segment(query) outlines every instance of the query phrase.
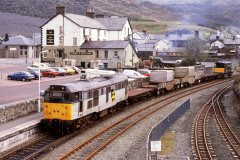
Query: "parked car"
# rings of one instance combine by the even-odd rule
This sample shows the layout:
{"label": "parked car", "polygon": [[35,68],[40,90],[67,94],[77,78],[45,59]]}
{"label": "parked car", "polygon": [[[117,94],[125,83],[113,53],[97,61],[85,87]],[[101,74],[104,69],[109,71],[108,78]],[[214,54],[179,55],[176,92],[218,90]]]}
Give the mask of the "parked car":
{"label": "parked car", "polygon": [[45,69],[41,70],[41,72],[43,76],[54,77],[59,75],[59,73],[53,69]]}
{"label": "parked car", "polygon": [[145,69],[139,69],[138,72],[145,76],[150,77],[150,74],[151,70]]}
{"label": "parked car", "polygon": [[54,67],[56,68],[52,68],[57,72],[58,72],[60,76],[63,76],[67,74],[65,70],[63,69],[65,68],[59,67]]}
{"label": "parked car", "polygon": [[73,68],[67,67],[63,67],[67,74],[71,75],[75,74],[75,70],[71,69]]}
{"label": "parked car", "polygon": [[38,79],[42,77],[42,73],[37,70],[29,70],[28,72],[33,75],[34,75],[35,79]]}
{"label": "parked car", "polygon": [[81,72],[81,70],[77,67],[73,67],[73,69],[74,69],[76,74],[82,73]]}
{"label": "parked car", "polygon": [[134,70],[125,69],[123,72],[123,74],[129,78],[136,78],[134,79],[141,78],[145,78],[148,76],[145,76],[138,72]]}
{"label": "parked car", "polygon": [[6,77],[10,80],[17,80],[26,81],[30,81],[35,78],[34,75],[33,75],[28,72],[16,72],[12,74],[10,74]]}

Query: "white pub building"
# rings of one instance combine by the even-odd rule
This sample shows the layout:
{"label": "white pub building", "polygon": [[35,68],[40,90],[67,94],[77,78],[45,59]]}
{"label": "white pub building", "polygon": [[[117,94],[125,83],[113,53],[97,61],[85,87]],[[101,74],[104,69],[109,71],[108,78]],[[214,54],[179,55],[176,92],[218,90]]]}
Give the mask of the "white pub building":
{"label": "white pub building", "polygon": [[130,42],[130,39],[132,35],[132,29],[130,24],[127,18],[117,17],[105,18],[107,17],[96,18],[95,15],[94,10],[88,9],[86,12],[86,16],[74,14],[66,13],[65,11],[65,7],[57,7],[55,16],[41,26],[42,32],[42,53],[41,60],[44,62],[48,62],[53,63],[57,66],[61,66],[64,59],[76,59],[76,66],[80,66],[86,68],[90,68],[97,61],[101,61],[107,68],[128,67],[134,67],[138,65],[139,60]]}

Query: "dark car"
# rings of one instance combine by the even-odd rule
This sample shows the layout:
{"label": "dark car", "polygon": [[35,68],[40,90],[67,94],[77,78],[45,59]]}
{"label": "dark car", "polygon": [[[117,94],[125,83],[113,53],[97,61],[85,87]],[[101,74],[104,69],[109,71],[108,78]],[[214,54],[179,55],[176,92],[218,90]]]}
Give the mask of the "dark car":
{"label": "dark car", "polygon": [[33,75],[28,72],[15,72],[17,73],[9,74],[7,77],[8,79],[13,80],[30,81],[35,78],[34,75]]}
{"label": "dark car", "polygon": [[45,70],[41,70],[41,72],[43,76],[54,77],[59,75],[60,74],[56,71],[52,69],[43,69]]}
{"label": "dark car", "polygon": [[35,79],[38,79],[42,77],[42,73],[38,72],[40,71],[31,70],[27,72],[31,73],[30,74],[34,75]]}

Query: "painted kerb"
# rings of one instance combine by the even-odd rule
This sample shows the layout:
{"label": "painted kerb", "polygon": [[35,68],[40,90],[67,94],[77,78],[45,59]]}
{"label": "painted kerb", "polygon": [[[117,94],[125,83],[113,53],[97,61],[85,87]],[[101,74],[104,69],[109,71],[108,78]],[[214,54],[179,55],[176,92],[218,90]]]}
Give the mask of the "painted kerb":
{"label": "painted kerb", "polygon": [[151,158],[151,141],[159,141],[161,137],[170,126],[176,122],[176,120],[182,116],[190,107],[190,99],[189,99],[186,101],[177,108],[171,113],[164,118],[161,122],[154,127],[152,129],[149,135],[148,134],[147,149],[147,159],[150,160]]}

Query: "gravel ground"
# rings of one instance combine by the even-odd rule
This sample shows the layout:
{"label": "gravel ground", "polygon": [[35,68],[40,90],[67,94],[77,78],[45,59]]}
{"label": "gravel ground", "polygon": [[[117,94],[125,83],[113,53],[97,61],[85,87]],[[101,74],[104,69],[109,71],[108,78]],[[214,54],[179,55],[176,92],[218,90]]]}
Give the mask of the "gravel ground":
{"label": "gravel ground", "polygon": [[[168,157],[172,157],[172,159],[184,159],[184,157],[191,157],[191,151],[190,140],[191,128],[193,119],[199,108],[211,94],[223,85],[217,87],[213,87],[181,99],[165,107],[147,119],[138,124],[132,128],[111,144],[96,156],[94,159],[102,160],[125,159],[133,159],[135,160],[146,159],[146,143],[149,132],[152,128],[154,126],[162,120],[168,114],[178,107],[182,103],[189,98],[191,98],[191,108],[186,114],[186,115],[179,119],[176,124],[171,127],[170,131],[176,131],[176,140],[174,149],[172,153]],[[54,149],[49,153],[41,158],[47,160],[53,157],[58,158],[64,153],[68,150],[72,148],[100,130],[104,128],[112,123],[133,112],[145,106],[149,102],[147,102],[127,109],[123,112],[117,114],[97,124],[83,132],[81,135],[73,139]],[[163,96],[157,99],[165,98]],[[157,100],[153,99],[152,102]]]}
{"label": "gravel ground", "polygon": [[191,107],[189,111],[185,113],[185,115],[180,118],[175,124],[171,126],[167,133],[174,131],[175,131],[176,135],[175,140],[175,145],[171,153],[167,155],[164,155],[160,156],[162,160],[163,159],[179,160],[188,159],[193,159],[193,157],[191,147],[191,134],[192,126],[194,119],[196,115],[199,111],[201,107],[212,94],[219,89],[222,88],[222,84],[220,87],[219,85],[215,87],[212,87],[203,91],[197,93],[191,96]]}
{"label": "gravel ground", "polygon": [[[236,108],[239,107],[240,103],[240,101],[233,92],[231,89],[230,91],[225,94],[225,96],[223,96],[222,102],[225,108],[225,112],[230,123],[233,129],[238,136],[240,135],[239,119],[239,115]],[[216,154],[218,159],[221,160],[226,160],[224,159],[233,160],[232,154],[231,154],[227,147],[227,143],[222,139],[226,139],[225,138],[221,132],[220,134],[220,128],[216,126],[217,123],[215,118],[213,123],[213,121],[210,123],[211,129],[210,133],[211,139],[213,146],[213,148],[217,148],[217,150],[215,150],[215,154]]]}
{"label": "gravel ground", "polygon": [[[208,128],[210,128],[210,130],[208,130],[211,138],[211,142],[214,150],[215,155],[217,155],[217,157],[216,158],[220,160],[234,160],[234,159],[229,151],[226,147],[226,143],[223,139],[224,137],[221,132],[220,134],[220,129],[217,125],[217,122],[215,118],[214,119],[215,120],[211,120],[209,124]],[[213,116],[214,115],[212,115],[210,119],[213,119]]]}

